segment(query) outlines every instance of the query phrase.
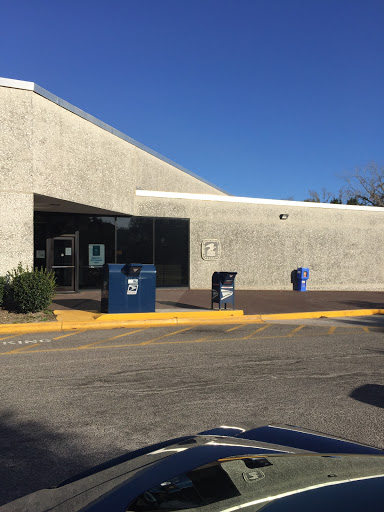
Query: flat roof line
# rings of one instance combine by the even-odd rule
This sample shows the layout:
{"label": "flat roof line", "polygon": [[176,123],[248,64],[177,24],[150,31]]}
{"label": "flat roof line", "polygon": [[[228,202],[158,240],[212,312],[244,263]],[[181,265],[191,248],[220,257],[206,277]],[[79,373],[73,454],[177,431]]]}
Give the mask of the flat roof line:
{"label": "flat roof line", "polygon": [[138,196],[146,197],[195,200],[224,202],[250,204],[288,206],[312,208],[351,210],[356,210],[380,212],[384,213],[384,207],[377,207],[350,205],[323,203],[319,203],[299,201],[279,200],[256,198],[228,196],[206,194],[186,193],[172,192],[152,191],[137,189],[135,194]]}
{"label": "flat roof line", "polygon": [[55,95],[43,88],[33,82],[24,81],[0,77],[0,86],[6,87],[33,91],[43,97],[69,111],[107,131],[144,151],[187,174],[219,191],[229,195],[226,191],[185,168],[175,162],[151,149],[116,129],[93,116],[73,105]]}

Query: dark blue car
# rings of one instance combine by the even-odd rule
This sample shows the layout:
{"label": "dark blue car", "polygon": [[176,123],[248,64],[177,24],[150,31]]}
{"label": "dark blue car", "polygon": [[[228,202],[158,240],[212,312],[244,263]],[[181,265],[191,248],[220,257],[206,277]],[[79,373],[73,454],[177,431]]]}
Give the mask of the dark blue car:
{"label": "dark blue car", "polygon": [[271,512],[284,510],[307,511],[384,511],[384,451],[368,446],[285,425],[265,425],[249,430],[238,427],[221,427],[195,435],[174,439],[129,453],[67,480],[55,488],[38,491],[1,507],[0,511],[35,512],[52,511],[127,512],[177,511],[184,510],[210,512],[254,512],[266,507]]}

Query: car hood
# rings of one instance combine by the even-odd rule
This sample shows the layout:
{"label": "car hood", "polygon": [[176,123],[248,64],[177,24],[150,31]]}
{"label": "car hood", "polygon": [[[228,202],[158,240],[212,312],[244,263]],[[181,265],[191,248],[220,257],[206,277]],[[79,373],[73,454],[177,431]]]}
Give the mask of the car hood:
{"label": "car hood", "polygon": [[[260,425],[250,429],[242,426],[230,427],[226,426],[208,430],[196,435],[181,437],[153,445],[131,452],[91,469],[63,482],[53,489],[43,489],[1,507],[0,511],[29,511],[40,512],[51,510],[56,512],[81,510],[99,506],[97,502],[106,497],[119,502],[118,495],[126,505],[136,496],[164,480],[171,479],[176,475],[190,471],[197,467],[223,460],[236,466],[248,456],[259,460],[265,457],[274,457],[280,467],[284,460],[288,461],[284,467],[288,475],[293,471],[286,468],[295,461],[296,466],[303,469],[299,471],[301,483],[306,472],[314,470],[315,462],[303,472],[308,463],[308,455],[323,454],[365,456],[358,463],[359,469],[349,473],[345,468],[342,473],[348,481],[352,473],[355,478],[380,473],[375,465],[373,472],[369,460],[384,461],[384,457],[365,457],[371,455],[384,455],[384,451],[364,445],[287,425]],[[237,470],[243,480],[245,471],[239,466]],[[275,489],[276,493],[287,492],[282,489]],[[325,456],[315,460],[326,460]],[[363,468],[368,466],[368,474]],[[313,485],[319,485],[317,479]],[[292,485],[297,485],[288,478]],[[320,465],[324,469],[324,461]],[[272,466],[277,467],[276,461]]]}

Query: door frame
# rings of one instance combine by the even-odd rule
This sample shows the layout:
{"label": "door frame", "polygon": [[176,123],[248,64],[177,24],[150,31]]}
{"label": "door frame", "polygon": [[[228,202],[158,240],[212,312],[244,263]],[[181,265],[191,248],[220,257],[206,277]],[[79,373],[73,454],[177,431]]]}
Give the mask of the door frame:
{"label": "door frame", "polygon": [[73,267],[73,286],[68,286],[56,288],[57,292],[64,293],[73,293],[78,292],[79,288],[78,284],[79,282],[79,258],[78,249],[79,245],[78,241],[79,237],[79,233],[77,230],[75,234],[67,234],[46,239],[47,268],[50,272],[56,267],[53,263],[53,258],[54,240],[71,240],[73,249],[72,260],[73,265],[65,267]]}

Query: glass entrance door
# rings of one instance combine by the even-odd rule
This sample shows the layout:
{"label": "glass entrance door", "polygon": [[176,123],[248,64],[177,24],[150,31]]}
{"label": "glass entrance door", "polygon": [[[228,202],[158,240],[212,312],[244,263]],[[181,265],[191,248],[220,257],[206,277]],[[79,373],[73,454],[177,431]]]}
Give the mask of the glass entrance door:
{"label": "glass entrance door", "polygon": [[56,291],[75,291],[75,270],[74,237],[68,237],[57,237],[52,239],[51,252],[51,260],[52,264],[51,267],[56,276]]}

